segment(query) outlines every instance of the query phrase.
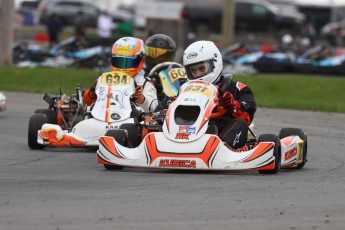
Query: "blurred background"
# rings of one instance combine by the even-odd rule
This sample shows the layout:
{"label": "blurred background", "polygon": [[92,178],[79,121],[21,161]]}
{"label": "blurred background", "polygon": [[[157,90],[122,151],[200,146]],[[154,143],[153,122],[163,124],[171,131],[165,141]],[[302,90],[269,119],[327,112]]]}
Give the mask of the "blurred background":
{"label": "blurred background", "polygon": [[[325,71],[340,74],[345,73],[345,59],[343,47],[345,46],[345,1],[341,0],[190,0],[102,0],[95,1],[83,0],[15,0],[13,63],[18,66],[28,67],[43,65],[76,66],[90,67],[107,66],[108,59],[103,57],[109,54],[109,49],[116,39],[125,36],[136,36],[144,40],[149,36],[156,33],[163,33],[172,37],[178,45],[176,60],[180,63],[183,51],[191,42],[202,39],[214,41],[223,52],[223,57],[230,70],[242,71],[250,73],[279,71],[320,72]],[[111,27],[111,37],[102,37],[99,32],[99,16],[105,14],[110,17],[113,23]],[[57,32],[59,40],[51,42],[49,32],[51,28]],[[51,24],[54,17],[58,19],[58,27]],[[79,51],[83,51],[87,58],[86,62]],[[79,28],[83,32],[76,32]],[[53,62],[48,58],[55,58]],[[55,61],[58,56],[60,61]]]}

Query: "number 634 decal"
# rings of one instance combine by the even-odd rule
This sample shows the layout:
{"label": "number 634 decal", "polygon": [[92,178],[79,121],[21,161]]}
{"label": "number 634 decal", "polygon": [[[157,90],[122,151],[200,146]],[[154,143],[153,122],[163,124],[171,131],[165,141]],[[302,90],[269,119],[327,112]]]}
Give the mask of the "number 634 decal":
{"label": "number 634 decal", "polygon": [[102,84],[123,85],[125,85],[130,83],[130,79],[131,77],[125,73],[119,72],[120,71],[115,71],[113,72],[107,72],[102,74],[101,76],[101,80]]}

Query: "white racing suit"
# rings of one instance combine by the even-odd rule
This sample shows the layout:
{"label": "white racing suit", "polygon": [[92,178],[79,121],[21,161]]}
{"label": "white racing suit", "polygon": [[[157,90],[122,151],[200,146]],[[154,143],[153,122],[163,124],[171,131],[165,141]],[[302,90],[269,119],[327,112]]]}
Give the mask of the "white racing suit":
{"label": "white racing suit", "polygon": [[157,91],[152,82],[151,82],[144,77],[144,72],[142,69],[133,79],[135,80],[136,84],[143,87],[143,94],[145,98],[144,103],[140,105],[137,106],[141,107],[145,112],[153,112],[156,108],[158,105]]}

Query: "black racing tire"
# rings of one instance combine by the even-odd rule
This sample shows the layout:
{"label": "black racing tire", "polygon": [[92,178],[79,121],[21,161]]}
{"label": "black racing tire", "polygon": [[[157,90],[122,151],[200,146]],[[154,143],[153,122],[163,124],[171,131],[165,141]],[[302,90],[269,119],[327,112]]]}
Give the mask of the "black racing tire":
{"label": "black racing tire", "polygon": [[281,163],[281,147],[280,140],[278,136],[273,134],[264,134],[259,136],[258,140],[259,144],[261,142],[273,142],[275,145],[273,154],[275,158],[275,165],[274,169],[270,170],[259,170],[257,171],[261,174],[275,174],[279,171]]}
{"label": "black racing tire", "polygon": [[29,120],[28,131],[28,146],[32,149],[42,149],[46,146],[38,143],[37,144],[37,140],[38,130],[40,130],[42,126],[42,125],[48,122],[48,119],[46,115],[40,113],[36,113],[32,115]]}
{"label": "black racing tire", "polygon": [[302,169],[306,163],[307,161],[307,155],[308,145],[307,136],[305,132],[301,129],[297,128],[282,128],[279,133],[279,137],[280,139],[284,138],[288,136],[295,135],[299,136],[303,141],[304,142],[303,147],[303,154],[302,161],[301,163],[297,165],[296,169]]}
{"label": "black racing tire", "polygon": [[51,109],[37,109],[33,112],[36,114],[43,114],[47,116],[48,121],[47,123],[53,124],[57,124],[57,116],[56,112]]}
{"label": "black racing tire", "polygon": [[122,129],[127,130],[128,134],[128,143],[127,147],[129,147],[134,148],[139,146],[141,142],[141,133],[139,130],[139,126],[135,124],[129,123],[125,124],[120,125],[119,129]]}
{"label": "black racing tire", "polygon": [[[120,130],[118,129],[116,130],[108,130],[105,134],[105,136],[109,136],[114,138],[120,145],[127,147],[128,143],[127,140],[127,136],[124,130]],[[113,170],[120,170],[124,168],[124,166],[116,165],[110,165],[104,164],[104,166],[106,169]]]}

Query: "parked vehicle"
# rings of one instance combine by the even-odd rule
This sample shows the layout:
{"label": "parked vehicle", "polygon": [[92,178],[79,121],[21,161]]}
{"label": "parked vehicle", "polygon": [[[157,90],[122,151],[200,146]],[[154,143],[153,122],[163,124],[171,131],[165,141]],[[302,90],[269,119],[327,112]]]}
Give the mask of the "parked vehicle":
{"label": "parked vehicle", "polygon": [[97,41],[85,40],[82,42],[72,36],[65,39],[55,45],[46,53],[40,45],[34,44],[28,44],[24,43],[16,44],[13,49],[13,63],[18,67],[48,67],[63,68],[68,67],[104,69],[109,68],[110,64],[110,53],[111,51],[109,47],[101,46]]}
{"label": "parked vehicle", "polygon": [[235,44],[229,47],[222,51],[222,55],[225,66],[231,64],[234,66],[245,66],[249,67],[249,66],[253,68],[259,72],[289,72],[293,70],[293,66],[295,62],[295,54],[291,51],[272,50],[268,51],[259,51],[261,50],[251,52],[245,48],[245,45],[239,43],[235,43]]}
{"label": "parked vehicle", "polygon": [[33,25],[37,24],[37,22],[35,18],[35,13],[37,9],[39,2],[40,1],[36,1],[30,0],[32,1],[21,1],[20,5],[19,6],[16,10],[16,14],[21,16],[21,23],[24,25]]}
{"label": "parked vehicle", "polygon": [[[288,30],[292,30],[301,27],[306,17],[301,13],[297,11],[285,11],[281,10],[274,5],[264,0],[235,0],[235,29],[243,31],[271,31],[273,30],[278,31],[286,29]],[[216,32],[221,32],[222,16],[223,8],[216,4],[203,4],[193,1],[188,1],[185,7],[183,10],[182,15],[189,20],[189,27],[196,30],[196,32],[208,30]]]}
{"label": "parked vehicle", "polygon": [[[72,0],[68,1],[64,0],[42,0],[39,5],[36,16],[37,20],[40,24],[45,24],[50,16],[55,13],[59,17],[62,22],[63,26],[70,26],[74,24],[75,17],[78,12],[82,12],[87,22],[86,26],[93,27],[97,27],[97,19],[101,12],[101,8],[97,5],[90,1],[82,0]],[[108,14],[112,17],[114,22],[132,21],[133,17],[131,13],[127,11],[123,10],[112,10],[108,9]]]}
{"label": "parked vehicle", "polygon": [[307,73],[311,73],[334,74],[341,74],[341,75],[345,74],[345,54],[343,53],[337,54],[334,48],[326,45],[317,46],[312,48],[308,50],[297,58],[295,64],[294,62],[294,67],[296,71]]}

